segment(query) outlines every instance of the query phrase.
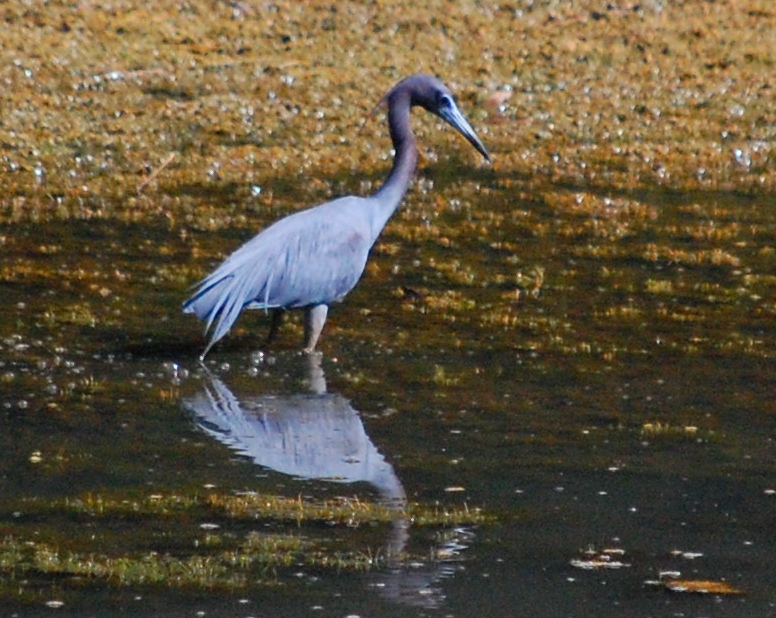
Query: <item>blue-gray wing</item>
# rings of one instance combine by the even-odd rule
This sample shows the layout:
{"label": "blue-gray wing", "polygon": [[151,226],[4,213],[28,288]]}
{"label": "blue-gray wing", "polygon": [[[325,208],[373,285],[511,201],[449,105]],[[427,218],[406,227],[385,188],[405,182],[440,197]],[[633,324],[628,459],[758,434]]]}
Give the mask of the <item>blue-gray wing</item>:
{"label": "blue-gray wing", "polygon": [[342,299],[356,284],[362,275],[371,245],[371,229],[365,215],[362,198],[346,197],[288,216],[267,228],[234,252],[217,269],[198,284],[196,292],[183,305],[184,312],[193,313],[206,322],[206,332],[216,322],[211,337],[211,345],[227,333],[243,308],[296,308],[319,304],[328,304]]}

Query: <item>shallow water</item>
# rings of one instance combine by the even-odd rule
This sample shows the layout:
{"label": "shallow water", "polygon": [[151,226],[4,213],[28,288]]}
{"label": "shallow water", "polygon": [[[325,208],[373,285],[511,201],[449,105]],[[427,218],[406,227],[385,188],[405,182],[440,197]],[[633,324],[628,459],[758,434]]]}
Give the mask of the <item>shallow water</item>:
{"label": "shallow water", "polygon": [[[130,499],[156,493],[264,491],[292,496],[348,496],[482,509],[494,517],[490,523],[430,531],[401,520],[367,534],[369,548],[402,550],[436,559],[384,565],[365,573],[301,568],[231,590],[129,586],[72,577],[24,576],[3,591],[4,614],[43,615],[59,602],[58,615],[361,616],[425,615],[640,616],[762,616],[775,612],[776,404],[773,397],[774,231],[771,199],[649,193],[600,203],[610,211],[591,214],[541,203],[522,203],[505,192],[489,194],[491,215],[470,207],[429,210],[418,197],[387,231],[361,286],[331,315],[316,368],[294,350],[302,334],[297,320],[285,327],[276,346],[260,355],[256,342],[267,321],[259,312],[242,318],[236,333],[214,349],[204,370],[195,360],[202,346],[199,324],[177,313],[187,287],[213,260],[189,257],[189,242],[161,224],[155,229],[94,222],[19,225],[9,230],[4,295],[0,482],[7,506],[0,515],[3,536],[57,539],[60,547],[99,552],[184,551],[204,522],[180,520],[180,537],[131,518],[109,534],[90,518],[36,510],[42,501],[98,495]],[[667,571],[681,572],[681,579],[727,582],[743,595],[671,592],[651,582]],[[401,222],[429,216],[430,240],[412,242],[401,237]],[[596,553],[608,549],[613,568],[580,569]],[[222,534],[244,532],[251,523],[221,521]],[[332,532],[345,548],[365,532]],[[235,240],[202,233],[202,240],[230,248]],[[244,425],[264,414],[263,429]],[[285,445],[268,455],[268,444]]]}

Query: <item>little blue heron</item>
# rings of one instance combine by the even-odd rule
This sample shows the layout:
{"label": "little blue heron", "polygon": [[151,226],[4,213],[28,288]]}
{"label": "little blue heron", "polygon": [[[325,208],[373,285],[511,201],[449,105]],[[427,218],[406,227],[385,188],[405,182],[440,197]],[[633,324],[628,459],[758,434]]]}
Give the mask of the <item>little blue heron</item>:
{"label": "little blue heron", "polygon": [[305,352],[313,351],[326,320],[329,305],[343,299],[355,286],[363,273],[371,247],[406,193],[417,163],[418,151],[409,120],[411,106],[420,106],[441,118],[457,130],[489,161],[488,151],[458,108],[449,89],[438,79],[429,75],[417,74],[400,81],[383,97],[388,106],[388,122],[395,155],[392,168],[383,186],[371,197],[346,196],[287,216],[265,229],[230,255],[220,266],[198,284],[196,292],[183,305],[184,312],[193,313],[206,322],[206,332],[215,324],[210,340],[200,358],[204,358],[213,345],[226,334],[244,308],[257,308],[273,311],[269,340],[276,334],[283,310],[304,308]]}

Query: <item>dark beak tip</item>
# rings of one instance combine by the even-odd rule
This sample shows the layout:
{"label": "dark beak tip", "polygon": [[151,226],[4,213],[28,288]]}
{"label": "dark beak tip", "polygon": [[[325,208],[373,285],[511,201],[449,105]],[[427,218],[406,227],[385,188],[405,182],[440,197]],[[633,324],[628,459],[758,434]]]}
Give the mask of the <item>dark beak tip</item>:
{"label": "dark beak tip", "polygon": [[492,159],[490,154],[487,148],[478,140],[476,141],[472,141],[472,144],[478,152],[482,155],[486,162],[491,163]]}

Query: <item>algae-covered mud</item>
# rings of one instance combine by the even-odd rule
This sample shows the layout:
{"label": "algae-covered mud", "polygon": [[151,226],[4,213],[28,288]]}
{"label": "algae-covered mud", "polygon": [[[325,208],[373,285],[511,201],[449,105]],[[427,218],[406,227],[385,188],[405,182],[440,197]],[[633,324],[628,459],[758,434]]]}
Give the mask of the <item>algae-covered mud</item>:
{"label": "algae-covered mud", "polygon": [[[3,615],[406,616],[763,616],[775,613],[776,409],[774,398],[776,287],[776,117],[773,88],[776,16],[769,1],[713,2],[377,2],[3,3],[0,9],[4,63],[0,63],[0,293],[0,605]],[[271,347],[260,347],[269,324],[262,312],[245,314],[201,366],[202,325],[179,310],[192,285],[239,244],[282,215],[340,195],[372,193],[390,168],[390,141],[378,100],[400,77],[420,70],[440,75],[494,156],[491,166],[478,161],[464,140],[422,111],[412,117],[422,156],[415,182],[375,247],[362,282],[330,315],[317,356],[301,356],[302,324],[292,315]]]}

